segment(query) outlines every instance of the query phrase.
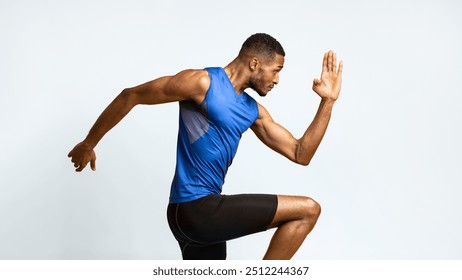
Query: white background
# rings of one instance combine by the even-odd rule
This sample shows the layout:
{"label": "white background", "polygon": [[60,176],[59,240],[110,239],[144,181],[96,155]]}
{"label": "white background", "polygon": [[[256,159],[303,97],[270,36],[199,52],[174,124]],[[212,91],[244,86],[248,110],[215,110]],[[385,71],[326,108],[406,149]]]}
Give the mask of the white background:
{"label": "white background", "polygon": [[[170,184],[174,171],[178,113],[178,104],[137,107],[97,145],[97,171],[86,170],[78,175],[66,155],[84,137],[100,113],[122,89],[188,68],[224,66],[236,56],[243,41],[254,32],[266,32],[277,38],[286,49],[286,62],[279,84],[266,98],[254,97],[268,108],[274,118],[299,138],[313,117],[320,99],[310,90],[312,80],[320,74],[323,53],[332,48],[345,63],[343,90],[335,108],[327,134],[310,166],[297,166],[263,146],[251,131],[245,134],[224,187],[224,193],[275,193],[309,195],[321,203],[323,212],[317,225],[294,259],[462,259],[462,218],[461,131],[460,88],[462,57],[462,3],[458,1],[206,1],[2,1],[0,5],[0,259],[181,259],[180,251],[168,228],[166,214]],[[273,230],[228,242],[228,259],[257,259],[262,258]]]}

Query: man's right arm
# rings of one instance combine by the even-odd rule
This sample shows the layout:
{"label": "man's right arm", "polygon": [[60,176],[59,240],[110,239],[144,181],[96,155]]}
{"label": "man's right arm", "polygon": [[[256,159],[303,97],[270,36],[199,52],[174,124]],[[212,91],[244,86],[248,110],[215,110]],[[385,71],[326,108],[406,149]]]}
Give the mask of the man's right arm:
{"label": "man's right arm", "polygon": [[75,146],[68,155],[76,168],[78,172],[83,170],[89,162],[93,170],[97,169],[95,163],[96,157],[93,149],[106,133],[124,118],[131,110],[135,106],[139,104],[145,104],[152,105],[177,101],[190,100],[195,101],[198,105],[202,102],[210,83],[209,77],[206,71],[202,70],[185,70],[173,76],[165,76],[132,88],[125,89],[116,97],[100,115],[84,140]]}

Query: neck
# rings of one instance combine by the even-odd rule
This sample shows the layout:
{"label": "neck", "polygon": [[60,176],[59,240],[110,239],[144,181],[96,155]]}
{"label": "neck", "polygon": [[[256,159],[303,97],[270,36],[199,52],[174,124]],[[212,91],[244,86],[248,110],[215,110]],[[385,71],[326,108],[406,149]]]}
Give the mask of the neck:
{"label": "neck", "polygon": [[227,65],[224,69],[232,84],[237,94],[241,94],[243,91],[249,87],[249,75],[248,71],[245,66],[239,58],[238,56],[237,58]]}

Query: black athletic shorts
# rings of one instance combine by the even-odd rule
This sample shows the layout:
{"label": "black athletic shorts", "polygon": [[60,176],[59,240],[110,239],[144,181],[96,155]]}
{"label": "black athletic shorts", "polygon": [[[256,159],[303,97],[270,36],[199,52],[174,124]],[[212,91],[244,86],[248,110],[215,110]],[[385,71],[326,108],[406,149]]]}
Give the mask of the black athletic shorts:
{"label": "black athletic shorts", "polygon": [[257,194],[223,195],[219,194],[214,194],[189,202],[169,204],[167,211],[168,222],[171,230],[180,245],[183,259],[204,259],[208,260],[217,259],[226,259],[226,241],[247,235],[267,230],[275,215],[278,203],[277,199],[277,195]]}

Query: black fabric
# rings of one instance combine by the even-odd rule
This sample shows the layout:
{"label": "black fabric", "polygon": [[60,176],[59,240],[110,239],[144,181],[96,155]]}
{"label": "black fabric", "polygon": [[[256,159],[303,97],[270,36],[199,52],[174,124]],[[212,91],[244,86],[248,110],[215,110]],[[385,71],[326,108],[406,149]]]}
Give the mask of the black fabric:
{"label": "black fabric", "polygon": [[277,210],[277,195],[257,194],[223,195],[214,194],[189,202],[169,204],[167,211],[167,215],[170,228],[173,234],[178,241],[182,251],[183,259],[226,259],[226,241],[247,235],[267,230]]}

